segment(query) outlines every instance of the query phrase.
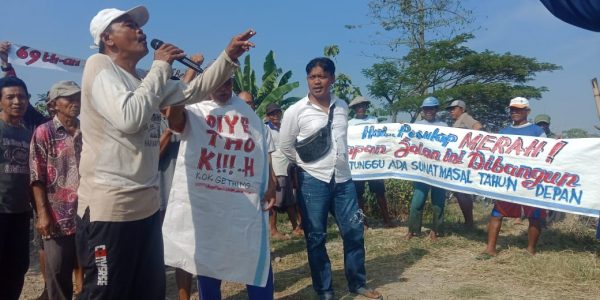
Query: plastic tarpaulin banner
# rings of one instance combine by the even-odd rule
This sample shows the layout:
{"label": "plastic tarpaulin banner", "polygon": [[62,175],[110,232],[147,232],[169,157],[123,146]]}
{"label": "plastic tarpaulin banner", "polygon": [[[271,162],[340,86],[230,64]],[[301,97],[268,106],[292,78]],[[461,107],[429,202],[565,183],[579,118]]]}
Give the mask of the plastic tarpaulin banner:
{"label": "plastic tarpaulin banner", "polygon": [[77,58],[69,57],[59,54],[44,50],[37,49],[27,46],[12,44],[8,53],[9,62],[15,65],[34,67],[63,71],[81,73],[83,72],[83,68],[85,64],[85,60]]}
{"label": "plastic tarpaulin banner", "polygon": [[447,189],[537,207],[595,217],[600,216],[600,188],[598,171],[600,167],[600,139],[594,138],[564,140],[524,136],[494,134],[471,130],[415,124],[375,124],[369,125],[350,126],[348,132],[348,151],[353,179],[360,180],[394,178],[421,182]]}
{"label": "plastic tarpaulin banner", "polygon": [[[16,44],[12,44],[9,50],[8,55],[9,62],[14,65],[48,69],[77,73],[83,73],[85,63],[84,59],[66,56],[49,51]],[[185,70],[173,68],[172,71],[172,75],[180,79],[185,75]],[[148,71],[142,70],[145,74]]]}

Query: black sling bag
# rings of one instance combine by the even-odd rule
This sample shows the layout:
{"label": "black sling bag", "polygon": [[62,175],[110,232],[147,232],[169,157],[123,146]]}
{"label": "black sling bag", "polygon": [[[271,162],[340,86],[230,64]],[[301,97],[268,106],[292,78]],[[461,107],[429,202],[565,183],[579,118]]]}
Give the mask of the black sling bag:
{"label": "black sling bag", "polygon": [[335,103],[330,109],[328,117],[328,121],[327,125],[320,129],[312,135],[301,141],[296,141],[295,144],[296,151],[302,160],[303,162],[307,163],[315,161],[321,158],[326,155],[329,151],[331,147],[332,140],[331,135],[331,130],[333,117],[333,113],[335,108]]}

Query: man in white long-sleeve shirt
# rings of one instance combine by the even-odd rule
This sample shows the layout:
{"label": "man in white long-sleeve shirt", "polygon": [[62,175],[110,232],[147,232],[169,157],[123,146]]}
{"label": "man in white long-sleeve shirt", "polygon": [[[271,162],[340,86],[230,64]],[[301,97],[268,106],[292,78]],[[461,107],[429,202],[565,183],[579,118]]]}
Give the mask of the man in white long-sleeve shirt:
{"label": "man in white long-sleeve shirt", "polygon": [[82,80],[81,126],[83,141],[80,168],[81,179],[78,191],[79,199],[78,214],[81,218],[78,230],[78,244],[82,246],[80,257],[86,271],[83,299],[165,299],[165,279],[163,250],[159,212],[158,171],[160,124],[159,108],[174,104],[199,102],[229,78],[237,66],[236,59],[253,45],[248,39],[255,33],[249,31],[234,38],[210,69],[205,74],[187,84],[170,80],[172,62],[185,56],[183,51],[172,45],[165,43],[156,50],[151,68],[145,75],[136,70],[137,63],[148,53],[146,37],[141,28],[149,18],[147,9],[141,5],[126,11],[111,9],[101,10],[90,22],[90,32],[99,51],[87,60]]}
{"label": "man in white long-sleeve shirt", "polygon": [[[327,218],[329,211],[335,217],[343,239],[345,272],[350,292],[357,293],[369,298],[378,299],[382,297],[380,293],[367,287],[366,283],[363,214],[358,207],[355,187],[351,179],[347,149],[348,106],[344,101],[334,98],[330,93],[330,87],[335,81],[335,65],[329,58],[315,58],[308,63],[306,69],[309,94],[287,109],[282,120],[279,143],[281,152],[292,162],[296,163],[300,170],[298,174],[298,201],[302,214],[302,221],[306,242],[313,287],[321,299],[333,299],[332,274],[330,261],[325,247],[327,231]],[[321,157],[309,162],[303,161],[296,149],[296,140],[302,141],[328,125],[330,110],[333,110],[330,133],[327,137],[331,139],[331,148]]]}

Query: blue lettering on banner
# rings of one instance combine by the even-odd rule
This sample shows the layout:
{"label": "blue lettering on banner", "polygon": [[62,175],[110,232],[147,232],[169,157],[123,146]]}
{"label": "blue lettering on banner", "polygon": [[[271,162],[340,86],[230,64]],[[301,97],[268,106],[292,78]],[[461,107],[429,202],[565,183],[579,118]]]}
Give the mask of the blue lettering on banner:
{"label": "blue lettering on banner", "polygon": [[396,135],[387,133],[387,126],[385,126],[379,129],[375,129],[375,126],[370,125],[372,126],[365,126],[363,130],[363,132],[361,136],[361,139],[370,139],[376,137],[393,137]]}
{"label": "blue lettering on banner", "polygon": [[387,169],[392,169],[401,170],[408,170],[407,168],[407,164],[405,161],[395,160],[391,160],[389,164]]}
{"label": "blue lettering on banner", "polygon": [[563,201],[570,204],[575,201],[577,205],[581,205],[581,201],[583,192],[582,190],[578,190],[574,188],[565,188],[548,185],[537,184],[536,189],[536,197],[540,197],[556,201]]}
{"label": "blue lettering on banner", "polygon": [[349,162],[351,171],[352,170],[359,169],[366,169],[364,170],[373,169],[383,169],[385,165],[385,160],[369,160],[367,161],[351,161]]}
{"label": "blue lettering on banner", "polygon": [[456,181],[465,184],[473,184],[472,180],[470,179],[471,171],[458,168],[450,167],[445,167],[438,165],[421,162],[411,161],[411,167],[413,170],[421,172],[431,176],[436,177],[442,178],[446,180]]}
{"label": "blue lettering on banner", "polygon": [[496,188],[500,188],[504,187],[508,191],[516,191],[517,185],[517,180],[510,177],[484,173],[479,173],[480,180],[479,183],[480,185],[492,187]]}
{"label": "blue lettering on banner", "polygon": [[422,130],[414,131],[409,124],[403,124],[398,131],[397,137],[402,138],[406,134],[409,138],[413,139],[422,139],[431,141],[438,142],[445,147],[452,142],[456,142],[459,138],[454,134],[450,134],[440,133],[439,128],[436,128],[432,131]]}

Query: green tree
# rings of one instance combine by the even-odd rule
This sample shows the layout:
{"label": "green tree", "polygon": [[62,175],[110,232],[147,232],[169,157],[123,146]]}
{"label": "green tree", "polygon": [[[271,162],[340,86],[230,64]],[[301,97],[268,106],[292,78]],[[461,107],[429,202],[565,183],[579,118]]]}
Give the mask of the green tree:
{"label": "green tree", "polygon": [[[416,56],[427,54],[419,50],[426,50],[429,41],[434,41],[452,36],[472,22],[472,12],[464,8],[459,0],[371,0],[369,4],[369,14],[386,33],[378,36],[387,36],[391,33],[393,37],[383,43],[393,51],[397,51],[402,46],[408,46],[409,50]],[[426,88],[431,85],[430,78],[423,73],[418,77],[413,76],[406,78],[403,73],[407,65],[405,60],[388,58],[364,71],[364,75],[369,78],[378,80],[370,85],[369,91],[371,95],[386,101],[386,106],[395,122],[399,111],[408,112],[414,121],[419,112],[419,103],[429,92]]]}
{"label": "green tree", "polygon": [[573,128],[571,129],[570,129],[563,131],[562,136],[562,138],[568,139],[573,138],[585,138],[589,137],[589,135],[587,131],[583,129],[577,128]]}
{"label": "green tree", "polygon": [[[333,93],[339,98],[347,102],[348,103],[357,96],[361,95],[360,88],[354,85],[350,77],[344,73],[338,71],[336,75],[336,79],[334,83],[331,88]],[[329,45],[324,48],[324,55],[334,60],[340,51],[338,45]]]}
{"label": "green tree", "polygon": [[243,67],[236,71],[233,89],[236,94],[246,90],[253,95],[255,105],[257,106],[257,114],[262,117],[264,116],[267,104],[276,103],[283,107],[286,107],[300,99],[299,97],[284,97],[290,92],[299,86],[299,82],[289,82],[292,75],[292,71],[283,72],[281,68],[278,68],[275,62],[272,49],[267,55],[263,64],[263,73],[261,85],[259,88],[256,83],[256,76],[250,62],[250,54],[245,57]]}
{"label": "green tree", "polygon": [[42,94],[37,94],[37,98],[35,102],[34,103],[33,107],[44,116],[48,117],[49,115],[47,108],[47,103],[48,93],[40,93]]}
{"label": "green tree", "polygon": [[472,22],[472,12],[464,8],[459,0],[374,0],[369,2],[369,13],[386,32],[390,32],[398,36],[385,42],[392,50],[396,50],[402,45],[408,45],[410,49],[424,49],[427,42],[452,36],[463,29],[464,27]]}
{"label": "green tree", "polygon": [[539,62],[535,59],[509,53],[500,54],[489,51],[477,52],[464,45],[474,35],[462,34],[448,40],[429,42],[424,49],[413,49],[400,60],[385,61],[363,71],[365,76],[372,81],[367,87],[372,96],[386,100],[390,111],[393,115],[399,111],[409,112],[414,122],[419,110],[419,105],[423,97],[422,91],[426,91],[441,100],[461,99],[466,102],[471,113],[489,130],[494,132],[505,125],[508,120],[506,109],[509,99],[517,96],[538,99],[547,88],[527,85],[538,72],[559,70],[560,66],[549,63]]}

